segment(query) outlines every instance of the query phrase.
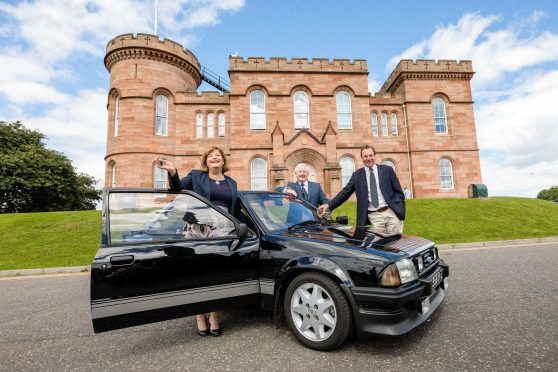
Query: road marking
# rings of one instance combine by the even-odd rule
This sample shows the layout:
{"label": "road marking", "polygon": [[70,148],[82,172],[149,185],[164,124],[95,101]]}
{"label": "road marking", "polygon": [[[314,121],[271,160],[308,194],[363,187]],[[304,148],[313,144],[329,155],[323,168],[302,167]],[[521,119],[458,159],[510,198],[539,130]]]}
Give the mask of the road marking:
{"label": "road marking", "polygon": [[58,277],[75,276],[79,276],[90,275],[90,272],[80,272],[78,273],[57,273],[49,274],[27,275],[22,275],[7,277],[0,277],[0,281],[7,280],[21,280],[30,279],[47,278]]}
{"label": "road marking", "polygon": [[468,251],[489,250],[493,249],[512,248],[535,247],[539,247],[539,246],[552,244],[554,243],[542,242],[540,243],[536,243],[516,245],[509,245],[489,246],[485,246],[465,248],[456,248],[442,249],[438,251],[440,252],[451,252]]}

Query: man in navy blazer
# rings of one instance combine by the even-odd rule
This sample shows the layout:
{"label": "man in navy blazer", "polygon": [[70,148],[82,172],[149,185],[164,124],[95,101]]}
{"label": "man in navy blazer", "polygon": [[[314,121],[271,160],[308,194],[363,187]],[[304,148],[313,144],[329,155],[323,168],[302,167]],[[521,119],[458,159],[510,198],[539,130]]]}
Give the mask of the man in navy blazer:
{"label": "man in navy blazer", "polygon": [[280,187],[276,188],[276,191],[290,194],[295,197],[305,200],[316,208],[321,205],[329,203],[329,200],[324,193],[320,184],[308,180],[309,171],[307,166],[302,163],[296,166],[295,169],[296,182],[288,182],[287,187]]}
{"label": "man in navy blazer", "polygon": [[354,172],[346,186],[328,203],[321,205],[318,209],[318,214],[322,215],[327,209],[333,210],[346,201],[352,194],[356,192],[357,206],[356,226],[371,224],[369,230],[382,237],[394,236],[402,233],[405,216],[405,196],[398,179],[393,169],[386,165],[375,164],[375,150],[371,145],[366,145],[361,148],[361,157],[365,166]]}

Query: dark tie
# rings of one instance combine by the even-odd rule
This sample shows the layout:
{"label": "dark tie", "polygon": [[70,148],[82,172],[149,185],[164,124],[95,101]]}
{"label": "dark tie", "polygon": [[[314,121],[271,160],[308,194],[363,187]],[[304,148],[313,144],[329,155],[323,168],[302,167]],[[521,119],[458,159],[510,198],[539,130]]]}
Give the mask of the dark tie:
{"label": "dark tie", "polygon": [[370,170],[370,180],[369,184],[370,188],[370,199],[371,205],[375,208],[377,208],[379,204],[378,197],[378,193],[377,189],[376,180],[374,174],[373,168],[369,168]]}
{"label": "dark tie", "polygon": [[300,183],[301,189],[301,196],[303,200],[307,200],[307,194],[303,183]]}

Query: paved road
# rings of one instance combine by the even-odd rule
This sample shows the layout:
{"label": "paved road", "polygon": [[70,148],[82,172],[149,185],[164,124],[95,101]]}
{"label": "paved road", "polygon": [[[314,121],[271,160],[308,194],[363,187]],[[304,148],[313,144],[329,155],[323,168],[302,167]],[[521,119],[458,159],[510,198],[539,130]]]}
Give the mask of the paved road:
{"label": "paved road", "polygon": [[194,334],[194,318],[187,318],[94,335],[90,324],[89,295],[89,276],[81,275],[0,279],[0,370],[107,370],[113,368],[121,370],[303,370],[307,371],[396,370],[558,370],[558,243],[508,247],[453,249],[442,252],[442,256],[450,265],[450,293],[439,311],[423,326],[406,336],[394,338],[381,337],[367,341],[352,339],[340,350],[327,353],[313,351],[300,346],[286,328],[275,329],[271,315],[252,308],[224,313],[222,324],[225,332],[221,338],[200,338]]}

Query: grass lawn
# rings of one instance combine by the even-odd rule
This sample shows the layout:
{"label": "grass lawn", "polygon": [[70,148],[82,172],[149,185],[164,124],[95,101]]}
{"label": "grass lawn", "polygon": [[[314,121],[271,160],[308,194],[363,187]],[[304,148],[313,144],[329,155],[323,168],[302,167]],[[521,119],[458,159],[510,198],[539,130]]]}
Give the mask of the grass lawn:
{"label": "grass lawn", "polygon": [[[483,199],[450,198],[446,199],[412,199],[407,201],[407,213],[404,228],[405,233],[421,236],[432,240],[440,244],[445,243],[474,242],[483,241],[517,239],[550,236],[558,236],[558,203],[537,199],[510,197],[494,197]],[[351,224],[355,223],[356,215],[356,202],[348,202],[334,211],[334,216],[347,215]]]}
{"label": "grass lawn", "polygon": [[0,214],[0,270],[72,266],[89,265],[100,244],[101,232],[101,211],[73,211],[71,212],[31,213],[11,214]]}
{"label": "grass lawn", "polygon": [[[404,229],[406,233],[426,237],[438,243],[450,243],[516,239],[551,236],[558,236],[558,204],[536,199],[505,197],[494,197],[486,199],[415,199],[407,201],[407,216]],[[89,265],[100,244],[101,222],[101,211],[82,211],[80,212],[65,212],[10,214],[0,214],[0,270],[72,266]],[[347,215],[351,224],[355,223],[356,207],[355,202],[348,202],[334,211],[334,216]]]}

